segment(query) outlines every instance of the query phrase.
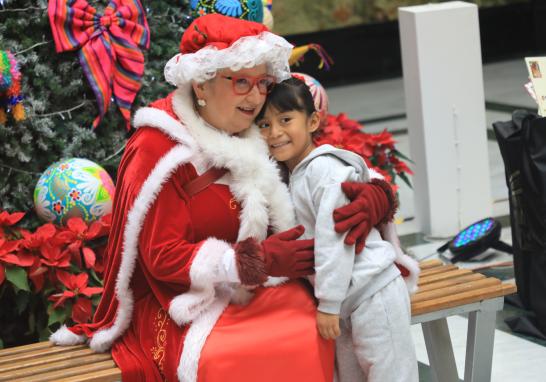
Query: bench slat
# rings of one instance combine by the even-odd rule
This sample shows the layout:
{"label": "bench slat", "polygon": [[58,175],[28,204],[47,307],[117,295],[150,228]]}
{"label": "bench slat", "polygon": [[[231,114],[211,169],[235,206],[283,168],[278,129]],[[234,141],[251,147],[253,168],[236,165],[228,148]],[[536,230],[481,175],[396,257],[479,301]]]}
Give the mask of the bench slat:
{"label": "bench slat", "polygon": [[93,372],[104,370],[113,369],[118,369],[112,359],[95,363],[54,371],[39,374],[28,377],[20,378],[12,380],[12,382],[43,382],[58,381],[63,378],[71,377],[75,376],[79,376],[83,374],[89,374]]}
{"label": "bench slat", "polygon": [[435,282],[444,280],[472,273],[472,271],[467,269],[455,269],[457,270],[448,271],[444,273],[437,274],[425,277],[419,279],[418,284],[418,286],[429,284]]}
{"label": "bench slat", "polygon": [[0,368],[3,368],[7,364],[11,364],[15,362],[19,362],[24,360],[33,359],[37,357],[49,356],[56,354],[61,354],[67,356],[73,352],[81,350],[90,353],[94,352],[85,345],[76,345],[74,346],[53,346],[41,349],[36,350],[32,350],[20,353],[6,355],[0,358]]}
{"label": "bench slat", "polygon": [[71,377],[60,379],[56,382],[116,382],[121,381],[121,371],[118,369],[108,369],[102,370],[97,372],[84,374],[73,377]]}
{"label": "bench slat", "polygon": [[443,265],[443,263],[441,260],[437,259],[432,259],[430,260],[426,260],[419,262],[419,266],[421,270],[423,270],[436,267]]}
{"label": "bench slat", "polygon": [[445,272],[450,271],[457,269],[457,266],[451,264],[449,265],[444,265],[437,267],[429,268],[421,271],[420,276],[421,278],[430,276],[431,275]]}
{"label": "bench slat", "polygon": [[484,279],[463,283],[453,285],[438,289],[433,290],[419,294],[416,294],[411,297],[412,304],[415,303],[428,300],[432,300],[441,297],[458,294],[463,292],[475,290],[494,285],[502,284],[500,280],[495,278],[484,278]]}
{"label": "bench slat", "polygon": [[[0,381],[11,381],[18,378],[28,377],[45,373],[86,365],[103,361],[111,360],[111,355],[108,353],[97,353],[86,356],[73,357],[71,353],[69,359],[63,360],[37,363],[32,361],[19,364],[14,366],[16,369],[2,371],[0,374]],[[38,361],[42,361],[48,357],[44,357]]]}
{"label": "bench slat", "polygon": [[441,297],[436,299],[419,302],[412,304],[412,314],[413,316],[454,307],[485,300],[491,298],[498,297],[513,293],[516,291],[515,285],[509,284],[501,284],[497,285],[447,296]]}
{"label": "bench slat", "polygon": [[452,278],[445,280],[432,283],[420,286],[416,293],[417,294],[423,293],[427,292],[431,290],[437,289],[459,284],[478,280],[487,278],[484,275],[476,273],[472,273],[465,275],[461,276]]}
{"label": "bench slat", "polygon": [[74,351],[55,354],[44,353],[44,354],[30,358],[26,358],[19,360],[13,361],[15,362],[9,364],[3,365],[0,371],[0,378],[4,372],[10,371],[32,366],[37,366],[50,363],[52,362],[69,360],[72,359],[77,359],[82,357],[96,354],[92,349],[86,348],[87,349],[74,350]]}
{"label": "bench slat", "polygon": [[7,355],[13,355],[35,350],[50,348],[54,346],[52,342],[47,341],[43,341],[45,342],[40,342],[27,345],[25,345],[14,347],[3,349],[0,350],[0,358]]}

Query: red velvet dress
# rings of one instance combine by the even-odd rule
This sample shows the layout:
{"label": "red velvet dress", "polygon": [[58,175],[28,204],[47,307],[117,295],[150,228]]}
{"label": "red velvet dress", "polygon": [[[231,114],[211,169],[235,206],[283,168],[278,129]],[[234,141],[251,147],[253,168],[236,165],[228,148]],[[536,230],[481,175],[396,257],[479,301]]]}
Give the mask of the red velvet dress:
{"label": "red velvet dress", "polygon": [[[301,281],[291,281],[284,285],[256,290],[255,296],[247,306],[231,305],[225,310],[207,340],[199,361],[198,380],[204,382],[306,381],[329,382],[333,380],[333,364],[334,356],[333,341],[323,341],[316,329],[316,307],[313,297]],[[156,242],[163,243],[170,230],[184,232],[189,242],[197,242],[211,236],[231,242],[235,241],[239,226],[238,219],[239,205],[234,200],[227,186],[214,184],[185,202],[178,195],[184,177],[196,177],[195,169],[189,165],[161,190],[160,200],[169,202],[158,203],[151,208],[139,241],[142,252],[151,253]],[[115,361],[124,371],[124,379],[132,381],[148,381],[164,379],[177,382],[177,370],[184,338],[188,327],[179,327],[167,316],[167,304],[162,306],[151,291],[143,292],[143,296],[136,301],[132,325],[123,337],[113,345],[112,352]],[[145,270],[155,267],[150,261],[145,269],[142,265],[147,260],[139,260],[133,281],[140,280],[139,273],[146,279],[155,277]],[[168,276],[164,275],[161,281],[177,285],[176,275]],[[139,290],[138,281],[133,283],[134,291]],[[177,262],[184,263],[183,254]]]}
{"label": "red velvet dress", "polygon": [[[190,198],[181,186],[198,175],[191,162],[177,167],[161,186],[152,204],[143,206],[145,212],[138,234],[138,255],[130,276],[130,287],[134,301],[129,326],[112,345],[112,355],[117,365],[121,368],[123,381],[177,381],[184,370],[178,370],[188,329],[192,324],[178,326],[169,316],[169,307],[175,296],[184,295],[192,286],[191,267],[204,240],[213,237],[232,243],[236,241],[239,228],[239,205],[226,185],[214,184]],[[334,355],[334,342],[321,339],[316,328],[316,306],[312,295],[302,281],[291,281],[283,285],[257,289],[251,302],[247,306],[228,305],[210,332],[199,356],[197,380],[201,382],[221,382],[290,381],[329,382],[333,380]],[[129,245],[126,227],[131,225],[130,213],[139,202],[144,186],[152,173],[175,145],[172,139],[157,129],[142,127],[129,140],[120,165],[113,210],[112,229],[107,251],[104,294],[92,324],[80,325],[70,328],[71,332],[91,338],[99,331],[112,325],[119,312],[115,291],[117,279],[123,268],[122,255]],[[174,117],[169,97],[154,105]]]}

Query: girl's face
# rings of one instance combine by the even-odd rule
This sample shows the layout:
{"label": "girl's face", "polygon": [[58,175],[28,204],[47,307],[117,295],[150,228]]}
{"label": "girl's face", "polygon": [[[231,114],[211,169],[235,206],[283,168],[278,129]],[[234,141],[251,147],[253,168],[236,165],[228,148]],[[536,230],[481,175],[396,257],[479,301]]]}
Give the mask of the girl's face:
{"label": "girl's face", "polygon": [[257,123],[261,133],[268,145],[270,153],[277,161],[284,162],[291,172],[315,147],[312,140],[312,133],[319,127],[320,119],[316,112],[309,116],[304,112],[296,110],[281,112],[272,107],[267,107],[263,118]]}
{"label": "girl's face", "polygon": [[198,99],[202,99],[206,102],[206,106],[202,107],[198,107],[198,112],[204,120],[216,128],[224,131],[230,134],[237,134],[249,128],[264,104],[267,95],[261,93],[256,82],[247,94],[236,94],[234,87],[233,79],[239,79],[243,78],[251,83],[260,81],[267,73],[266,63],[250,68],[242,69],[235,72],[228,69],[219,70],[215,78],[200,84],[193,84],[193,89]]}

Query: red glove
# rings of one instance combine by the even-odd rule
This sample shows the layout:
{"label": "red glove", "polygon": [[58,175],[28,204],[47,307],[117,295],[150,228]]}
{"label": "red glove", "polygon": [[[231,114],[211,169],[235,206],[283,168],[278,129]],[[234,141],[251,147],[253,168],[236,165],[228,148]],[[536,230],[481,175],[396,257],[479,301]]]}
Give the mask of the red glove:
{"label": "red glove", "polygon": [[305,232],[304,227],[300,225],[291,229],[271,236],[259,243],[255,239],[251,238],[246,239],[238,243],[234,246],[236,257],[238,271],[241,282],[246,285],[253,285],[260,284],[266,281],[268,276],[282,276],[292,278],[296,278],[312,274],[314,273],[314,240],[296,240]]}
{"label": "red glove", "polygon": [[379,179],[372,179],[371,183],[360,183],[346,182],[341,185],[343,191],[351,201],[348,205],[335,209],[333,215],[335,223],[335,231],[339,233],[349,232],[344,239],[345,244],[350,245],[355,244],[355,252],[358,254],[364,249],[366,238],[374,226],[392,220],[397,208],[397,202],[391,187],[386,181]]}

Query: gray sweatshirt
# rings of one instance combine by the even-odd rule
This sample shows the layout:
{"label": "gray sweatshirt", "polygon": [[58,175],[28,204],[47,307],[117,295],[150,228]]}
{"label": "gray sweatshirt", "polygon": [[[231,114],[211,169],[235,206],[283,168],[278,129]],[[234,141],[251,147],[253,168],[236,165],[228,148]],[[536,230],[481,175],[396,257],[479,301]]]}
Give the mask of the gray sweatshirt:
{"label": "gray sweatshirt", "polygon": [[361,157],[349,151],[338,149],[330,145],[322,145],[311,152],[292,172],[290,176],[289,187],[296,213],[297,222],[305,227],[305,238],[315,238],[315,265],[316,273],[314,285],[315,295],[319,301],[318,311],[333,314],[339,314],[343,317],[348,316],[353,308],[385,286],[400,274],[394,263],[396,255],[393,247],[389,242],[382,240],[380,233],[374,227],[366,239],[366,245],[362,253],[355,256],[355,246],[344,245],[345,234],[339,234],[334,231],[333,210],[338,207],[346,205],[349,201],[342,191],[340,183],[347,181],[369,182],[372,171],[368,169]]}

